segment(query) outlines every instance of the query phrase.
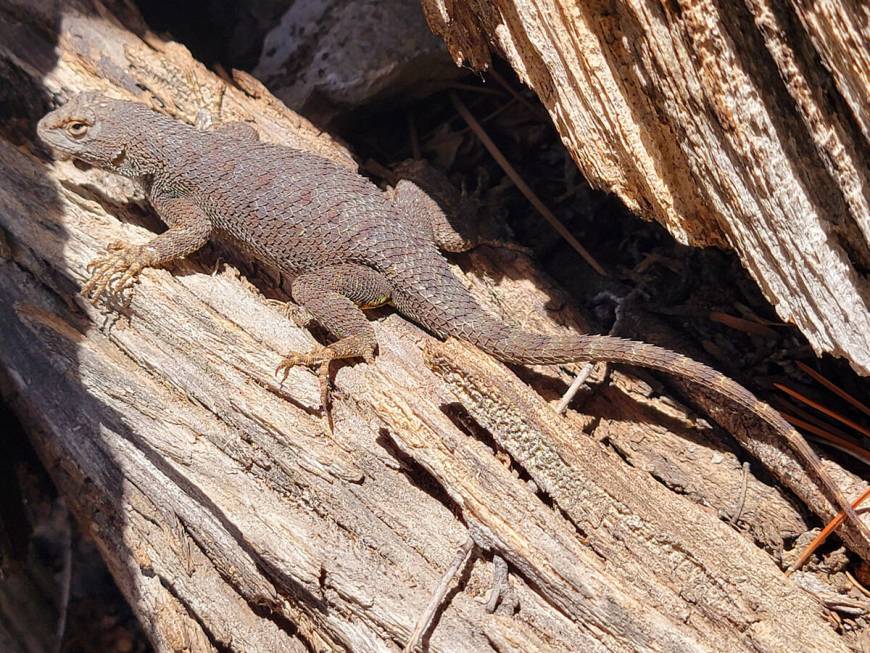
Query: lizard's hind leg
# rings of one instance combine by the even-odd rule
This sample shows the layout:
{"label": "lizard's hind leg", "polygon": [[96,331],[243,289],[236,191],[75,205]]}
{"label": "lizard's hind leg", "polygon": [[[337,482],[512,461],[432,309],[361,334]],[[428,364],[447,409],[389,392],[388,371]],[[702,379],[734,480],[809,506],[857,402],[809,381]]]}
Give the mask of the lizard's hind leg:
{"label": "lizard's hind leg", "polygon": [[378,346],[374,330],[360,307],[374,307],[387,303],[390,298],[390,286],[386,279],[376,271],[361,265],[343,264],[319,269],[302,274],[292,282],[291,293],[294,301],[305,308],[318,323],[338,340],[327,346],[319,347],[308,353],[289,353],[278,366],[275,373],[282,373],[285,380],[291,368],[298,365],[317,367],[321,386],[321,402],[323,409],[327,410],[329,383],[329,367],[333,360],[356,358],[371,362]]}
{"label": "lizard's hind leg", "polygon": [[401,177],[392,191],[392,199],[395,206],[403,215],[412,220],[433,240],[442,252],[459,253],[484,245],[530,254],[530,250],[520,245],[504,240],[495,223],[482,217],[481,206],[477,200],[460,192],[450,181],[445,174],[424,161],[412,160],[399,165],[395,173]]}

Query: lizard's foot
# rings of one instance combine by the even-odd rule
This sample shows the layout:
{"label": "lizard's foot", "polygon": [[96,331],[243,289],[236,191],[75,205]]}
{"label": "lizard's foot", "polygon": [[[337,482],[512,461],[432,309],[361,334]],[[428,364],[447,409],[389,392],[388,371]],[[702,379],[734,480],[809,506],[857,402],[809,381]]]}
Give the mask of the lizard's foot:
{"label": "lizard's foot", "polygon": [[290,353],[281,361],[275,370],[275,374],[282,374],[282,384],[286,379],[290,371],[294,366],[303,365],[309,367],[317,367],[320,384],[320,397],[322,409],[328,414],[330,381],[329,377],[330,363],[335,360],[361,358],[369,364],[373,361],[377,345],[376,341],[370,340],[367,334],[346,337],[328,346],[318,347],[306,354],[298,353]]}
{"label": "lizard's foot", "polygon": [[320,384],[320,399],[322,409],[327,411],[329,395],[329,371],[330,363],[338,357],[334,349],[328,346],[317,348],[306,354],[293,352],[284,357],[275,370],[275,374],[282,374],[282,383],[286,381],[290,369],[299,365],[318,368],[318,376]]}
{"label": "lizard's foot", "polygon": [[140,246],[130,246],[120,242],[113,242],[108,245],[106,255],[96,258],[87,265],[86,269],[91,275],[81,291],[82,295],[89,298],[95,305],[102,299],[109,301],[120,300],[121,307],[126,307],[130,303],[129,290],[136,283],[138,276],[142,269],[149,266],[150,262]]}

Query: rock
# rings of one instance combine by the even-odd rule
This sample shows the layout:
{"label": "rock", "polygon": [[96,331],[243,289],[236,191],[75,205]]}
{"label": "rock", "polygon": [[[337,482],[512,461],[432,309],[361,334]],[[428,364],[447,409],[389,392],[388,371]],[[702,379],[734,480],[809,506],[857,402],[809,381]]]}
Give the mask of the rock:
{"label": "rock", "polygon": [[299,0],[285,13],[280,23],[267,34],[260,60],[253,73],[291,108],[302,113],[317,123],[324,123],[345,109],[374,101],[424,94],[463,73],[454,65],[441,41],[430,33],[417,0]]}

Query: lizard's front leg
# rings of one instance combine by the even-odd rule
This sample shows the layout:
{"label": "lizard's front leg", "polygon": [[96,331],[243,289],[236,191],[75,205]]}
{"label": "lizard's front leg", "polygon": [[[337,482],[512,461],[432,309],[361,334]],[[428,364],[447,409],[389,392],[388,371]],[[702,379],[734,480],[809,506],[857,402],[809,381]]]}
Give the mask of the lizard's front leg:
{"label": "lizard's front leg", "polygon": [[124,295],[132,286],[143,269],[150,267],[160,267],[195,252],[207,242],[212,230],[211,222],[201,209],[185,198],[177,198],[156,196],[151,198],[152,205],[163,220],[171,227],[144,245],[132,245],[116,242],[110,244],[106,255],[93,260],[86,268],[91,276],[80,292],[96,304],[102,299],[111,302],[119,299],[122,306],[129,303],[129,297],[124,301]]}
{"label": "lizard's front leg", "polygon": [[302,274],[293,281],[291,288],[293,300],[306,309],[317,322],[337,338],[336,342],[326,346],[319,347],[308,353],[289,353],[278,366],[275,373],[282,373],[285,381],[291,368],[298,365],[317,367],[321,386],[321,404],[325,410],[328,405],[329,373],[330,363],[334,360],[353,358],[361,358],[367,362],[373,360],[377,345],[376,333],[359,306],[372,307],[386,303],[390,298],[390,288],[388,282],[377,272],[364,266],[353,264],[344,264],[324,268]]}

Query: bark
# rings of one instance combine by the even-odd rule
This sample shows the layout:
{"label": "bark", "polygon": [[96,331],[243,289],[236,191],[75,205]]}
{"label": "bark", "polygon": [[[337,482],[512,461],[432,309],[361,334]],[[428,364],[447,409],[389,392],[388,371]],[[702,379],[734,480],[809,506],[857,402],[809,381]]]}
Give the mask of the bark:
{"label": "bark", "polygon": [[870,375],[870,290],[866,276],[870,263],[870,203],[868,130],[870,39],[867,4],[848,0],[770,2],[766,0],[680,0],[670,3],[624,0],[615,3],[560,0],[479,0],[469,3],[440,0],[422,0],[431,29],[443,37],[457,62],[464,60],[479,69],[488,67],[492,44],[548,108],[556,128],[581,171],[592,184],[616,193],[632,211],[661,223],[682,243],[732,247],[784,321],[797,325],[816,351],[846,358],[859,374]]}
{"label": "bark", "polygon": [[[0,221],[6,244],[0,268],[0,385],[71,510],[94,540],[158,651],[400,650],[443,573],[470,534],[480,554],[463,574],[424,642],[435,651],[720,650],[747,651],[846,651],[846,644],[830,627],[820,603],[783,576],[766,548],[780,548],[779,532],[803,530],[802,515],[776,490],[748,476],[743,521],[754,525],[746,534],[721,524],[716,508],[732,510],[744,480],[736,456],[678,405],[649,397],[646,384],[618,371],[602,395],[610,410],[593,423],[575,414],[559,419],[508,370],[475,351],[457,353],[473,380],[478,367],[517,403],[515,421],[530,416],[524,442],[549,456],[536,462],[514,447],[473,400],[458,409],[449,384],[428,369],[420,348],[434,339],[394,314],[375,323],[381,351],[376,363],[344,366],[336,374],[335,435],[326,435],[318,410],[318,382],[309,370],[296,369],[282,386],[272,373],[283,352],[313,347],[315,340],[279,314],[257,290],[281,297],[270,276],[243,262],[257,288],[211,250],[168,270],[145,271],[127,318],[103,314],[78,296],[88,263],[111,240],[145,241],[154,227],[138,190],[122,178],[50,160],[33,140],[33,126],[52,101],[87,87],[148,101],[180,119],[201,122],[249,121],[266,140],[314,150],[352,167],[354,161],[344,149],[277,102],[245,74],[223,81],[193,60],[184,48],[151,35],[125,2],[1,0],[0,5],[0,73],[9,90],[0,142]],[[490,250],[465,257],[459,273],[480,300],[537,330],[582,329],[582,320],[523,256]],[[597,440],[617,432],[638,434],[637,451],[660,456],[694,484],[691,498],[671,492]],[[486,610],[496,554],[507,562],[518,609]],[[564,388],[569,366],[526,373],[538,390]],[[471,417],[484,425],[516,460],[513,469],[499,461]],[[702,455],[686,461],[684,435]]]}

